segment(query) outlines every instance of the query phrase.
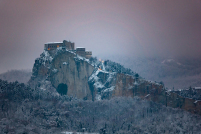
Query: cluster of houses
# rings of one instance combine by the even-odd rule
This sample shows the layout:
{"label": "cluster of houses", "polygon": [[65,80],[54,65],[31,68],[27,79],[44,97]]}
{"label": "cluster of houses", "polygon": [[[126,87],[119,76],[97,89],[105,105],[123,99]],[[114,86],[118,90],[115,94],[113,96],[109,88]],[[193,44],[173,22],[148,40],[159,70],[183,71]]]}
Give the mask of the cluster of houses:
{"label": "cluster of houses", "polygon": [[66,48],[66,49],[74,51],[77,55],[84,57],[88,59],[91,58],[92,55],[92,51],[86,51],[84,47],[77,47],[75,50],[75,44],[69,41],[64,40],[63,42],[56,42],[48,43],[44,44],[44,49],[49,51],[57,49],[59,47]]}

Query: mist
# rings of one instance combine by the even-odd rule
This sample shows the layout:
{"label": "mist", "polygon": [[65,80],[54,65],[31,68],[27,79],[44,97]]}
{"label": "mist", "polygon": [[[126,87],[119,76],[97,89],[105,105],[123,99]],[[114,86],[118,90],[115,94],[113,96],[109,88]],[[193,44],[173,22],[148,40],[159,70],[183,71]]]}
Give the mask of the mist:
{"label": "mist", "polygon": [[0,73],[13,69],[29,69],[33,67],[34,61],[42,52],[44,47],[43,45],[48,42],[54,42],[68,40],[74,42],[76,47],[81,46],[93,52],[93,56],[104,57],[117,56],[115,55],[133,58],[140,57],[145,57],[184,58],[189,57],[196,58],[200,58],[201,42],[200,34],[201,36],[201,2],[197,0],[192,1],[188,0],[179,0],[175,1],[171,0],[154,0],[150,1],[128,0],[103,0],[99,1],[95,0],[62,0],[58,1],[20,0],[16,1],[12,0],[0,0],[0,47]]}

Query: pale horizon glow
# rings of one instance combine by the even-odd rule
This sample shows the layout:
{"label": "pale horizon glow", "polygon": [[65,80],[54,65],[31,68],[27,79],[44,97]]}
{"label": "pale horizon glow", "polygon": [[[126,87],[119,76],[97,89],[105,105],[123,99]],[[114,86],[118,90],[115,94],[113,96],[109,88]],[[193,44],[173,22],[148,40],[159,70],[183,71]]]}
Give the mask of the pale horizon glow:
{"label": "pale horizon glow", "polygon": [[20,0],[16,1],[10,0],[0,0],[0,47],[0,73],[13,69],[32,69],[35,59],[43,52],[44,44],[48,42],[61,42],[64,40],[70,41],[75,43],[75,47],[84,47],[88,50],[92,51],[93,56],[98,56],[98,58],[107,57],[118,55],[128,57],[162,57],[166,58],[183,57],[188,57],[199,58],[201,55],[200,51],[201,49],[201,2],[197,0],[192,1],[188,0],[162,0],[154,0],[150,1],[142,0],[103,0],[99,1],[95,0],[62,0],[58,1],[40,0]]}

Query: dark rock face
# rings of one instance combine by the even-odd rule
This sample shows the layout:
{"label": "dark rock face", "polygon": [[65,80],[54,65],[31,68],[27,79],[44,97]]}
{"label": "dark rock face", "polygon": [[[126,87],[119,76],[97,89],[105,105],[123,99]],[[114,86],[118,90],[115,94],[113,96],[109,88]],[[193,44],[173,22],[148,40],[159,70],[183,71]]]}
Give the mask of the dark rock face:
{"label": "dark rock face", "polygon": [[128,97],[139,96],[140,98],[149,100],[155,102],[160,103],[166,106],[170,106],[170,107],[183,109],[192,113],[200,114],[201,116],[201,101],[197,101],[193,99],[187,98],[185,98],[173,92],[167,92],[161,84],[153,82],[140,79],[137,79],[132,76],[124,74],[118,73],[112,73],[99,70],[95,71],[89,79],[89,81],[90,89],[92,93],[92,99],[95,100],[105,99],[109,99],[116,96],[124,96]]}
{"label": "dark rock face", "polygon": [[62,84],[59,84],[57,88],[57,92],[61,95],[66,95],[68,90],[68,86],[66,84],[60,83]]}
{"label": "dark rock face", "polygon": [[68,88],[67,95],[71,96],[75,96],[79,98],[86,98],[86,96],[89,100],[91,97],[91,93],[89,89],[88,83],[88,79],[89,77],[92,73],[94,69],[92,65],[88,63],[86,59],[81,57],[77,57],[76,54],[70,51],[60,49],[62,50],[57,50],[53,52],[45,51],[41,54],[40,58],[37,58],[34,65],[31,79],[28,83],[33,87],[35,86],[43,88],[43,89],[47,87],[46,82],[47,84],[49,81],[49,85],[53,88],[57,89],[60,84],[65,84]]}
{"label": "dark rock face", "polygon": [[133,76],[121,73],[107,72],[108,71],[97,70],[90,76],[89,81],[90,89],[92,93],[92,96],[93,100],[106,99],[110,99],[111,97],[120,96],[132,97],[137,95],[138,96],[143,97],[150,93],[148,92],[153,92],[155,95],[156,93],[155,92],[160,92],[157,90],[163,90],[163,86],[159,84],[151,82],[146,81],[146,80],[135,78]]}
{"label": "dark rock face", "polygon": [[56,55],[52,62],[52,69],[53,69],[50,74],[50,80],[52,84],[56,89],[60,83],[63,83],[67,85],[68,87],[68,91],[67,95],[71,95],[76,96],[79,98],[90,97],[91,95],[88,84],[88,79],[89,77],[92,73],[94,69],[94,68],[92,65],[85,61],[76,57],[73,53],[66,52]]}

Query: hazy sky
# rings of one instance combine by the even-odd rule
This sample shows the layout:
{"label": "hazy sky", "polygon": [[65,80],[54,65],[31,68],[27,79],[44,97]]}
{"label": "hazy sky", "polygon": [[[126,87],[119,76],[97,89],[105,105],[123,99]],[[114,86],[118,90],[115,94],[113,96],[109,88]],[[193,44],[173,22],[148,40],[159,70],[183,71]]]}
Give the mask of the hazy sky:
{"label": "hazy sky", "polygon": [[4,72],[11,69],[24,69],[33,68],[34,60],[42,53],[45,43],[62,41],[65,39],[75,42],[76,47],[81,46],[86,47],[87,50],[92,50],[94,56],[120,55],[133,57],[138,56],[180,57],[184,56],[197,57],[201,56],[201,0],[56,0],[0,0],[0,73]]}

